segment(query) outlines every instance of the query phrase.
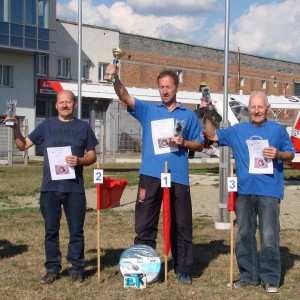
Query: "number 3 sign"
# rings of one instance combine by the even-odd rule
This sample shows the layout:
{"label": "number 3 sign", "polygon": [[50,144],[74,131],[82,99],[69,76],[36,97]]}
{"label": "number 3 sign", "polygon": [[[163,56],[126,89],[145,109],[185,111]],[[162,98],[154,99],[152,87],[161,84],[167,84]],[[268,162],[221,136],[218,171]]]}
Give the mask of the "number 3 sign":
{"label": "number 3 sign", "polygon": [[237,177],[228,177],[228,182],[227,180],[228,186],[228,192],[237,192]]}

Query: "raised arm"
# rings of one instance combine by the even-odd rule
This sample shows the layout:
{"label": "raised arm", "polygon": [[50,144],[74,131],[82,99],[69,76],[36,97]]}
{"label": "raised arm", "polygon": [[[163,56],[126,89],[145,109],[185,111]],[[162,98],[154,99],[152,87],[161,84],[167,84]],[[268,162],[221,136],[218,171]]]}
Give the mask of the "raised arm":
{"label": "raised arm", "polygon": [[119,70],[118,66],[114,64],[110,64],[107,68],[106,70],[106,74],[112,74],[114,78],[113,86],[116,93],[120,100],[126,104],[132,109],[134,109],[134,104],[135,102],[134,97],[129,94],[126,88],[120,80],[118,74],[118,70]]}

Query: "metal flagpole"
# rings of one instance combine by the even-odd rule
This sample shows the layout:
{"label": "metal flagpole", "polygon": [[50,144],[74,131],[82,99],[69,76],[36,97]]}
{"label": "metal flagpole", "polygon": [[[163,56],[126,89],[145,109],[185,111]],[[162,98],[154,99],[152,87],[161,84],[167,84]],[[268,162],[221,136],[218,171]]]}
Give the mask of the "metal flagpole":
{"label": "metal flagpole", "polygon": [[82,113],[81,114],[82,108],[82,65],[81,61],[82,45],[82,0],[79,0],[78,3],[78,99],[77,97],[78,104],[78,108],[77,106],[78,112],[78,119],[81,119]]}
{"label": "metal flagpole", "polygon": [[[220,155],[219,168],[219,173],[220,189],[219,193],[220,198],[219,203],[219,220],[214,224],[217,229],[230,229],[229,216],[227,210],[227,201],[228,197],[227,184],[227,180],[229,173],[230,149],[227,147],[221,147]],[[229,14],[230,0],[226,0],[225,21],[225,27],[224,50],[224,85],[223,108],[223,119],[220,125],[221,129],[229,127],[228,116],[228,73],[229,39]]]}

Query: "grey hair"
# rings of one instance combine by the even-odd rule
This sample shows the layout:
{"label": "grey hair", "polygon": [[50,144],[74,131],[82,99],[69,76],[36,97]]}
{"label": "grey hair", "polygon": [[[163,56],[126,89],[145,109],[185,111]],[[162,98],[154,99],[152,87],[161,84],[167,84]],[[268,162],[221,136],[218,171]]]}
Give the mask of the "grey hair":
{"label": "grey hair", "polygon": [[253,91],[250,93],[249,102],[249,106],[251,101],[251,100],[254,96],[258,95],[262,96],[264,100],[267,107],[269,107],[270,106],[267,95],[266,94],[264,91]]}

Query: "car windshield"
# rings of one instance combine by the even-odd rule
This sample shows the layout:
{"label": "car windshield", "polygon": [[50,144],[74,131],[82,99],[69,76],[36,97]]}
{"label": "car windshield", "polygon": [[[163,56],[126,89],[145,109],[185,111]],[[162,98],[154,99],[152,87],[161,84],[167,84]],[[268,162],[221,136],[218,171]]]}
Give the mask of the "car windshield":
{"label": "car windshield", "polygon": [[230,100],[229,104],[232,111],[236,117],[239,122],[248,122],[250,118],[249,117],[249,111],[247,106],[240,102],[235,100],[231,101]]}

